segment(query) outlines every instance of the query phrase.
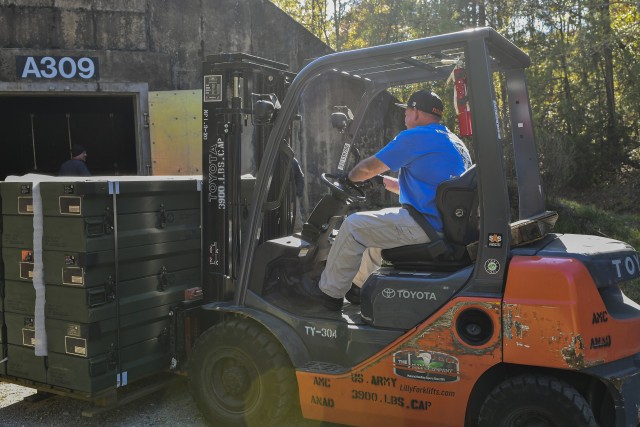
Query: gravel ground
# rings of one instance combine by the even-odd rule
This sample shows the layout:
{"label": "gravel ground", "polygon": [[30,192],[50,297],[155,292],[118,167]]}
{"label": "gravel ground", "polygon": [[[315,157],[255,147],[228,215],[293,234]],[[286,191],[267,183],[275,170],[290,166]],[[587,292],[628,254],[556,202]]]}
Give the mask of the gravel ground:
{"label": "gravel ground", "polygon": [[200,414],[188,391],[186,379],[179,379],[177,382],[166,388],[121,407],[90,417],[84,417],[81,413],[94,407],[92,403],[71,398],[56,395],[40,401],[32,402],[23,399],[35,394],[36,390],[7,383],[0,382],[0,425],[4,427],[32,427],[45,426],[49,427],[88,426],[125,426],[129,427],[148,426],[169,426],[204,427],[208,425]]}
{"label": "gravel ground", "polygon": [[[177,377],[177,381],[168,387],[128,404],[90,417],[83,416],[82,413],[95,407],[92,403],[68,397],[54,395],[36,402],[29,401],[31,395],[35,395],[36,390],[8,383],[0,382],[0,427],[67,427],[75,425],[85,427],[114,427],[118,426],[127,427],[157,426],[204,427],[210,426],[200,414],[189,393],[186,378]],[[310,420],[289,419],[281,427],[349,427],[330,423],[315,422]]]}

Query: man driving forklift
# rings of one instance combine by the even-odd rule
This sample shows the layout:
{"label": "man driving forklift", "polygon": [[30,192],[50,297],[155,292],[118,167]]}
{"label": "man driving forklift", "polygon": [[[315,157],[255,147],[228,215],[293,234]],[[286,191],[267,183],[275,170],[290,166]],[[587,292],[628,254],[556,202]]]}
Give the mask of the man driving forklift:
{"label": "man driving forklift", "polygon": [[[471,157],[463,142],[445,126],[441,122],[444,107],[441,98],[433,92],[420,90],[411,95],[406,104],[395,104],[405,109],[405,130],[374,155],[359,162],[347,175],[347,179],[352,182],[374,181],[393,193],[399,194],[399,201],[402,206],[354,213],[345,219],[329,252],[327,262],[318,284],[305,280],[297,291],[330,311],[341,311],[345,295],[351,303],[359,303],[359,290],[371,273],[380,267],[382,249],[431,242],[430,233],[443,233],[443,226],[435,202],[436,189],[440,183],[462,173],[472,165]],[[399,173],[397,178],[379,175],[389,170]]]}

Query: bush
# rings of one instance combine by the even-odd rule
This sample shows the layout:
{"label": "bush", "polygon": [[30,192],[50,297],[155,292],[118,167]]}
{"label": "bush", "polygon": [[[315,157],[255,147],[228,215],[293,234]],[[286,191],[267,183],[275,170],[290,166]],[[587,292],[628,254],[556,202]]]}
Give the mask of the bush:
{"label": "bush", "polygon": [[538,144],[538,150],[540,154],[540,166],[543,179],[547,191],[552,192],[566,188],[574,180],[577,169],[575,151],[573,143],[562,135],[544,131],[539,131]]}

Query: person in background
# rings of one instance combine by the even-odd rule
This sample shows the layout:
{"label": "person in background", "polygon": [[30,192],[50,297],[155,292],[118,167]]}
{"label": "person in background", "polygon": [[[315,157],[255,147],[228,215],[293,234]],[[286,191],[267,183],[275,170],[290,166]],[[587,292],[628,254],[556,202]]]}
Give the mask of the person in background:
{"label": "person in background", "polygon": [[86,164],[87,151],[82,145],[74,144],[71,149],[71,158],[62,164],[59,170],[58,176],[92,176]]}

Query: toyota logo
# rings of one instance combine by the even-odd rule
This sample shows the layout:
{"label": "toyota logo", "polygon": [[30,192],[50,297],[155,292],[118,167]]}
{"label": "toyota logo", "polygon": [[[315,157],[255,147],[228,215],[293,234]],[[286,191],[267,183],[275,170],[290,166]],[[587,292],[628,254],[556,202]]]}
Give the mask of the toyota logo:
{"label": "toyota logo", "polygon": [[382,295],[386,298],[394,298],[396,293],[397,292],[393,289],[389,288],[385,288],[382,292]]}

